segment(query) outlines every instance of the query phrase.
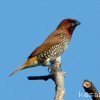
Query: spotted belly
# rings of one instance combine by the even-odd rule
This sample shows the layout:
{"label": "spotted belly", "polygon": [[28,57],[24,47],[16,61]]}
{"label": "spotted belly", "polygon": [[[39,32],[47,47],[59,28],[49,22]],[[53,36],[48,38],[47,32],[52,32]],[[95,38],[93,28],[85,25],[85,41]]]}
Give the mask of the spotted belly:
{"label": "spotted belly", "polygon": [[68,41],[64,41],[60,43],[55,45],[48,50],[43,52],[38,55],[38,58],[41,63],[45,61],[45,60],[49,58],[50,62],[51,61],[62,55],[65,50],[68,46]]}

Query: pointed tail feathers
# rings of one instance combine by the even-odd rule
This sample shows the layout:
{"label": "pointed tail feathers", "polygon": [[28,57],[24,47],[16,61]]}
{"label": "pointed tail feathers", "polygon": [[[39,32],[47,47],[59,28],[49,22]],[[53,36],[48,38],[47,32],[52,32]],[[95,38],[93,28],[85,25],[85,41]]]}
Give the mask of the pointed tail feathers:
{"label": "pointed tail feathers", "polygon": [[11,76],[15,74],[24,68],[24,65],[18,68],[13,72],[8,76]]}
{"label": "pointed tail feathers", "polygon": [[15,74],[21,70],[32,67],[34,67],[38,66],[38,62],[37,57],[32,57],[34,58],[30,58],[28,61],[27,60],[25,64],[18,68],[13,72],[8,76],[11,76]]}

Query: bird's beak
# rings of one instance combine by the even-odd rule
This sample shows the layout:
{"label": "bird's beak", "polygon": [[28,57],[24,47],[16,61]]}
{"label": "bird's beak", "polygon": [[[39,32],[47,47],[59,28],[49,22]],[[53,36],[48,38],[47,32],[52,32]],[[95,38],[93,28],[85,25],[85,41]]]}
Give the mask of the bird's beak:
{"label": "bird's beak", "polygon": [[75,25],[77,26],[81,24],[78,20],[75,20]]}

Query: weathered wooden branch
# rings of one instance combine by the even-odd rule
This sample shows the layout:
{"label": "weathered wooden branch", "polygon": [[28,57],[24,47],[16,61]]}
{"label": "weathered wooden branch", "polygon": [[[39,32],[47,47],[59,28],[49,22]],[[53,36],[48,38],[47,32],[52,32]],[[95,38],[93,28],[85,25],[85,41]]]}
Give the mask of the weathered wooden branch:
{"label": "weathered wooden branch", "polygon": [[56,85],[56,93],[55,100],[63,100],[64,98],[65,91],[64,82],[64,72],[60,69],[52,69],[52,71],[53,79]]}
{"label": "weathered wooden branch", "polygon": [[46,80],[51,79],[55,82],[56,87],[55,91],[56,89],[56,94],[54,100],[64,100],[65,89],[64,84],[64,72],[60,69],[61,65],[59,62],[60,61],[56,61],[51,68],[51,71],[49,75],[41,76],[29,76],[28,79],[31,80],[43,80],[48,81]]}
{"label": "weathered wooden branch", "polygon": [[100,94],[96,88],[93,83],[88,80],[85,80],[83,84],[83,87],[85,91],[86,92],[91,95],[92,100],[100,100]]}

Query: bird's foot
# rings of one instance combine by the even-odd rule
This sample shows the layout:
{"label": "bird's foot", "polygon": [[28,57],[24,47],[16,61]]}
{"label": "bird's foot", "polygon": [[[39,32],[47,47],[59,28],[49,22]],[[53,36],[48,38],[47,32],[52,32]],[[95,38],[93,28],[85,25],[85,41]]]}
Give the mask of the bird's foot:
{"label": "bird's foot", "polygon": [[56,70],[59,69],[61,70],[61,63],[54,65],[48,65],[48,72],[52,72],[51,71],[52,68]]}

